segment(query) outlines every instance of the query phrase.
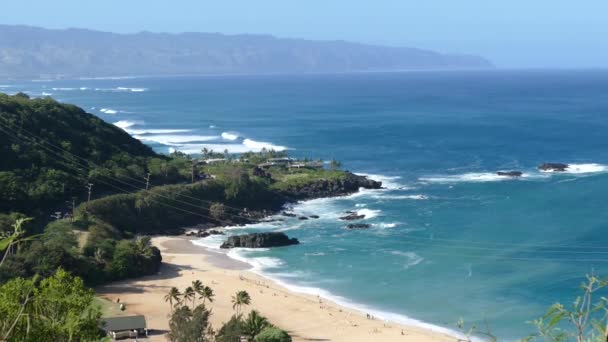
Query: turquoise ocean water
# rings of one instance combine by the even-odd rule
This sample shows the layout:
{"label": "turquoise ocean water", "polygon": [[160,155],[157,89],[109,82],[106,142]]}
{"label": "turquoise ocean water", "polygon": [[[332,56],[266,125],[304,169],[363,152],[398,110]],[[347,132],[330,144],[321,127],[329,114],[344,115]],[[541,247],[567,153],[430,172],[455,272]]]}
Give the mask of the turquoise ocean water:
{"label": "turquoise ocean water", "polygon": [[[570,302],[587,272],[608,275],[608,201],[608,71],[495,71],[475,72],[382,73],[296,76],[246,76],[159,78],[127,78],[41,82],[0,82],[0,91],[12,93],[23,90],[34,96],[50,95],[59,100],[74,103],[121,127],[162,153],[176,149],[192,153],[206,147],[237,152],[265,147],[288,148],[291,155],[340,159],[346,169],[384,181],[387,190],[365,191],[343,198],[314,200],[293,205],[295,213],[321,215],[319,220],[259,224],[229,230],[232,234],[254,231],[282,231],[301,240],[300,246],[262,251],[232,250],[230,256],[253,263],[254,269],[293,288],[327,297],[381,317],[451,329],[460,317],[471,323],[487,322],[496,334],[510,341],[534,331],[526,322],[538,316],[555,300]],[[365,213],[370,230],[348,231],[338,218],[346,209]],[[563,162],[573,164],[567,174],[538,173],[536,166],[543,162]],[[522,170],[525,175],[516,181],[495,176],[497,170]],[[214,237],[197,242],[215,249],[221,241]]]}

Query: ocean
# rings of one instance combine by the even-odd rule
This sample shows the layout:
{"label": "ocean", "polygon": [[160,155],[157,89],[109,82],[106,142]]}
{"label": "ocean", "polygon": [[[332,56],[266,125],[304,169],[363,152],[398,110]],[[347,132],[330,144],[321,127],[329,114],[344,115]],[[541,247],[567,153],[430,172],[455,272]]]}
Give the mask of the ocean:
{"label": "ocean", "polygon": [[[230,234],[258,231],[283,231],[301,241],[301,245],[269,250],[230,250],[229,256],[252,263],[255,270],[294,289],[337,301],[382,318],[452,331],[460,317],[470,324],[484,325],[504,340],[514,340],[535,331],[527,322],[540,316],[554,301],[572,302],[586,274],[608,275],[608,214],[606,196],[608,189],[608,71],[513,71],[499,71],[373,73],[283,76],[240,76],[88,79],[41,82],[2,81],[0,92],[26,91],[33,96],[48,95],[80,106],[114,124],[163,153],[178,150],[196,154],[204,147],[236,153],[264,148],[287,149],[292,156],[341,160],[344,168],[383,181],[386,189],[362,191],[350,196],[295,203],[292,210],[301,215],[320,215],[319,220],[277,222],[230,228]],[[365,214],[370,230],[348,230],[339,218],[347,209]],[[565,173],[538,172],[537,166],[544,162],[563,162],[572,165]],[[522,170],[519,180],[496,176],[497,170]],[[213,236],[195,243],[218,249],[221,237]]]}

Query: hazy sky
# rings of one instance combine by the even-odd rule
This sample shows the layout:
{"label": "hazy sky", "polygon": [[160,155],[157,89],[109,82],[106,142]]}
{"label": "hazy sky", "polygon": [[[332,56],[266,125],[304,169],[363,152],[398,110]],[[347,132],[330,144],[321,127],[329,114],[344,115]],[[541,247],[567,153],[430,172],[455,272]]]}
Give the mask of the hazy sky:
{"label": "hazy sky", "polygon": [[90,0],[19,0],[2,2],[0,14],[0,24],[24,24],[53,28],[79,27],[117,32],[159,31],[168,32],[188,31],[233,33],[262,33],[285,37],[317,39],[340,39],[368,43],[427,48],[445,52],[480,54],[502,67],[608,67],[608,0],[344,0]]}

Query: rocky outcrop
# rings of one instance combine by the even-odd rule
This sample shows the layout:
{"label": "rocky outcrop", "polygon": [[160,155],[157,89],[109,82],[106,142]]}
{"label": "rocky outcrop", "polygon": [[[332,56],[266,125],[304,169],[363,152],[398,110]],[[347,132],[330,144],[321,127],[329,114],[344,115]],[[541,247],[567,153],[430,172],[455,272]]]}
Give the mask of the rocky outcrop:
{"label": "rocky outcrop", "polygon": [[314,219],[318,219],[321,218],[317,215],[310,215],[309,218]]}
{"label": "rocky outcrop", "polygon": [[347,229],[367,229],[371,227],[371,225],[369,224],[360,223],[356,223],[354,224],[349,224],[347,225]]}
{"label": "rocky outcrop", "polygon": [[297,215],[293,213],[285,212],[283,212],[282,215],[288,217],[296,217]]}
{"label": "rocky outcrop", "polygon": [[341,220],[349,221],[356,220],[364,219],[365,217],[365,215],[359,214],[355,212],[347,212],[347,215],[340,217]]}
{"label": "rocky outcrop", "polygon": [[308,220],[309,218],[305,216],[302,216],[297,219],[301,220]]}
{"label": "rocky outcrop", "polygon": [[240,247],[243,248],[262,248],[279,247],[299,244],[299,241],[295,238],[290,238],[285,234],[281,232],[269,232],[265,233],[255,233],[233,236],[231,236],[219,247],[225,249]]}
{"label": "rocky outcrop", "polygon": [[538,168],[543,171],[547,171],[562,172],[566,171],[566,170],[569,166],[568,164],[558,163],[542,163]]}
{"label": "rocky outcrop", "polygon": [[313,182],[292,188],[283,192],[286,197],[297,200],[339,196],[355,193],[361,188],[370,189],[378,189],[382,188],[382,183],[377,181],[372,180],[366,177],[347,172],[344,176],[336,179],[320,179]]}
{"label": "rocky outcrop", "polygon": [[524,174],[522,172],[518,171],[500,171],[496,174],[500,176],[511,177],[520,177]]}

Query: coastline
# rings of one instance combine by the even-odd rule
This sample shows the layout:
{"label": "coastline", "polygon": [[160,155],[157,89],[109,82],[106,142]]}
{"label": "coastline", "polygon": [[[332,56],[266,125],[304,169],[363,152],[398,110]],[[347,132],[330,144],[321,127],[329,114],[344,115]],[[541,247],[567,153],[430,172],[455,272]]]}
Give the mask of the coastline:
{"label": "coastline", "polygon": [[294,341],[371,341],[375,340],[390,341],[418,341],[422,342],[439,341],[459,341],[456,337],[450,335],[448,331],[437,331],[430,327],[402,324],[387,320],[367,319],[366,313],[340,305],[325,298],[293,291],[277,282],[252,271],[250,265],[233,259],[222,253],[214,252],[192,243],[190,238],[182,237],[156,237],[151,241],[163,252],[163,265],[158,275],[151,276],[108,284],[97,289],[99,295],[113,302],[118,298],[126,305],[125,315],[141,314],[145,315],[150,329],[154,332],[149,340],[154,341],[165,341],[164,334],[168,328],[169,304],[164,301],[164,296],[173,285],[182,290],[197,279],[214,289],[216,296],[214,302],[207,305],[212,309],[211,323],[216,330],[233,315],[230,298],[237,290],[244,290],[250,293],[253,305],[245,309],[245,313],[254,308],[276,325],[289,332]]}

